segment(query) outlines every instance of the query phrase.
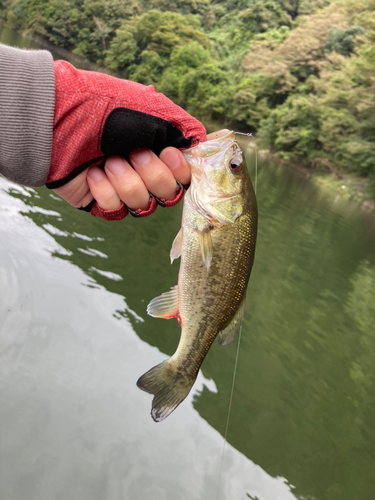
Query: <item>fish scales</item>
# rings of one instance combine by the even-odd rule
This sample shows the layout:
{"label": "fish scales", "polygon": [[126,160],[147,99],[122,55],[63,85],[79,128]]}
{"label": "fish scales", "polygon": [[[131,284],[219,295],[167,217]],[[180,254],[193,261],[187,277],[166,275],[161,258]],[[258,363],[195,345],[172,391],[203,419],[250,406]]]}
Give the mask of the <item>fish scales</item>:
{"label": "fish scales", "polygon": [[[187,238],[190,243],[187,252],[182,252],[179,282],[181,289],[181,302],[180,311],[182,331],[182,341],[176,354],[184,356],[186,369],[196,376],[203,359],[216,337],[218,332],[225,328],[233,316],[245,292],[250,272],[249,261],[252,247],[250,226],[251,222],[251,217],[247,214],[236,220],[232,227],[225,226],[212,232],[213,247],[221,256],[220,260],[213,260],[208,271],[200,257],[201,252],[195,229],[191,228]],[[185,322],[185,318],[194,318],[193,320]]]}
{"label": "fish scales", "polygon": [[172,245],[171,259],[181,256],[178,285],[150,302],[148,312],[151,316],[167,318],[177,317],[181,326],[180,343],[172,357],[148,371],[136,383],[141,389],[154,395],[151,414],[155,421],[163,420],[185,399],[196,379],[200,367],[216,336],[222,346],[236,338],[242,321],[247,286],[254,258],[257,229],[257,210],[255,194],[241,151],[236,142],[234,132],[223,131],[214,139],[184,152],[192,170],[191,185],[185,196],[181,229]]}

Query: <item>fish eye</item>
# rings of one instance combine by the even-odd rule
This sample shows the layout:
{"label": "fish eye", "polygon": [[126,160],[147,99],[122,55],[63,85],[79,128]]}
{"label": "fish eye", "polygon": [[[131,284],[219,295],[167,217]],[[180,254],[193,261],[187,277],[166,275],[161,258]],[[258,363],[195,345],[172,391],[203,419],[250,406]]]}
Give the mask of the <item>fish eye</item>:
{"label": "fish eye", "polygon": [[230,160],[229,162],[229,166],[232,172],[236,172],[240,171],[241,167],[241,164],[239,164],[235,161],[234,160]]}

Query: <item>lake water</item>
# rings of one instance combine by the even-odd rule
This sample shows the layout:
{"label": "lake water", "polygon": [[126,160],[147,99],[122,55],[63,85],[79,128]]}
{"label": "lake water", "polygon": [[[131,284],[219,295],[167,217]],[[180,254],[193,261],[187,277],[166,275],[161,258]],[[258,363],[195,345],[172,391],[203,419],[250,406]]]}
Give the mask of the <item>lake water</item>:
{"label": "lake water", "polygon": [[[0,500],[285,500],[373,500],[375,488],[375,214],[362,212],[358,206],[323,192],[300,174],[261,160],[258,179],[259,231],[255,263],[249,286],[228,437],[219,490],[216,495],[237,342],[224,347],[213,344],[191,395],[168,419],[156,425],[150,416],[151,397],[134,385],[142,373],[174,352],[181,331],[176,321],[159,320],[145,315],[148,301],[176,284],[179,263],[169,264],[169,248],[180,226],[182,205],[156,212],[151,218],[108,223],[72,208],[45,188],[27,190],[0,177]],[[31,46],[31,42],[4,28],[0,34],[3,43]],[[254,174],[254,160],[249,156],[250,173]]]}

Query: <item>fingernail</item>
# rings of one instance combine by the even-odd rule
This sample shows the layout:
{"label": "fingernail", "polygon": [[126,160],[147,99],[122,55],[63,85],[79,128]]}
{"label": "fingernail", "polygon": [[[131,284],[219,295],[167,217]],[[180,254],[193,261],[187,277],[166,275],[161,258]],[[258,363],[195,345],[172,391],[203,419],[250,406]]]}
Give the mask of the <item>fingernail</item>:
{"label": "fingernail", "polygon": [[93,181],[98,182],[102,180],[105,176],[104,172],[100,169],[97,167],[91,167],[88,172],[88,175]]}
{"label": "fingernail", "polygon": [[172,171],[176,169],[180,166],[180,157],[176,149],[170,148],[171,149],[166,149],[161,153],[160,158],[169,168]]}
{"label": "fingernail", "polygon": [[151,159],[151,155],[148,149],[140,149],[131,153],[130,157],[131,161],[133,161],[139,165],[144,165],[148,163]]}
{"label": "fingernail", "polygon": [[118,175],[122,174],[125,170],[126,166],[123,159],[118,157],[113,157],[109,159],[108,159],[106,163],[106,169],[107,169],[114,175]]}

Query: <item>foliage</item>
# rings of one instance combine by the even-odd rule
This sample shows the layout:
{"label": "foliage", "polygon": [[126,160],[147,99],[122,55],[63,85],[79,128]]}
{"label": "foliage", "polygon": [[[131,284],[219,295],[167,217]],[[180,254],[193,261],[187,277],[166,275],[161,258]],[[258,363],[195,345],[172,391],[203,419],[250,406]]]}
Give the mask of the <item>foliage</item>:
{"label": "foliage", "polygon": [[152,0],[151,3],[152,9],[156,9],[162,11],[167,11],[178,12],[184,14],[198,14],[205,15],[209,7],[210,0]]}
{"label": "foliage", "polygon": [[[276,46],[254,45],[254,50],[244,60],[244,71],[255,72],[274,81],[274,90],[266,100],[272,109],[259,123],[259,136],[267,143],[273,146],[285,158],[303,158],[329,166],[336,165],[366,175],[375,174],[375,145],[373,140],[375,129],[375,106],[374,91],[375,63],[373,44],[374,30],[370,28],[375,18],[373,1],[363,1],[362,10],[367,3],[369,10],[365,19],[361,8],[357,12],[343,9],[344,4],[335,4],[308,18],[296,28],[284,42]],[[269,97],[278,93],[286,99],[275,106]],[[364,25],[357,24],[360,17]],[[354,24],[347,27],[349,21]]]}
{"label": "foliage", "polygon": [[[167,71],[170,65],[169,73],[174,73],[172,68],[176,66],[176,58],[185,56],[185,60],[189,61],[188,68],[194,68],[195,64],[193,60],[198,53],[206,54],[203,59],[208,60],[209,56],[207,49],[209,45],[208,39],[199,29],[199,24],[193,16],[186,16],[176,13],[151,10],[143,15],[124,22],[117,31],[106,53],[106,63],[110,68],[123,71],[126,76],[144,84],[155,83],[159,81],[162,75],[163,71]],[[173,89],[169,86],[170,91],[165,93],[171,96]],[[189,48],[194,48],[192,55],[189,55]]]}
{"label": "foliage", "polygon": [[274,143],[277,148],[286,153],[284,156],[298,156],[305,157],[309,155],[311,151],[316,151],[320,149],[318,137],[320,132],[319,125],[320,113],[318,99],[313,95],[299,95],[298,97],[290,96],[283,106],[279,106],[273,111],[269,117],[261,122],[261,126],[260,135],[269,142]]}
{"label": "foliage", "polygon": [[78,42],[74,50],[75,53],[99,64],[103,64],[106,51],[114,37],[116,31],[124,21],[131,18],[139,12],[139,6],[136,1],[124,2],[121,0],[107,0],[104,2],[101,0],[84,0],[82,8],[82,15],[81,19],[83,28],[78,32]]}
{"label": "foliage", "polygon": [[68,49],[73,49],[78,41],[77,36],[80,28],[81,20],[80,12],[82,5],[82,0],[51,0],[47,2],[42,2],[39,0],[21,0],[14,4],[13,8],[8,11],[7,16],[9,18],[11,11],[20,26],[29,28],[34,33],[43,37],[52,43]]}
{"label": "foliage", "polygon": [[51,0],[0,0],[0,15],[11,26],[36,34],[89,60],[103,65],[129,78],[145,84],[151,84],[206,123],[216,122],[257,133],[261,140],[287,158],[297,158],[375,176],[375,48],[375,0],[249,0]]}
{"label": "foliage", "polygon": [[341,28],[331,28],[328,32],[327,37],[327,41],[325,45],[325,51],[329,53],[330,52],[335,51],[338,53],[348,57],[353,53],[355,45],[355,40],[356,36],[361,35],[365,33],[365,29],[361,26],[351,26],[345,30]]}

